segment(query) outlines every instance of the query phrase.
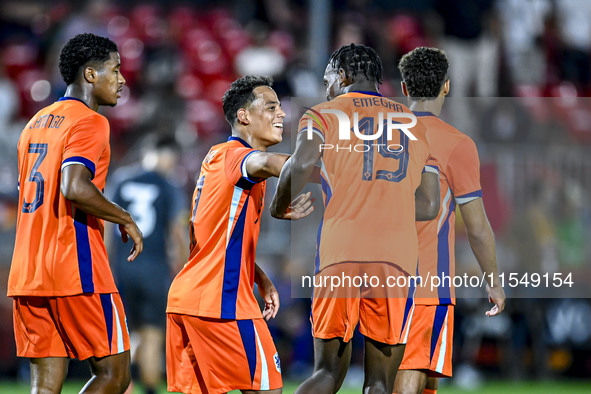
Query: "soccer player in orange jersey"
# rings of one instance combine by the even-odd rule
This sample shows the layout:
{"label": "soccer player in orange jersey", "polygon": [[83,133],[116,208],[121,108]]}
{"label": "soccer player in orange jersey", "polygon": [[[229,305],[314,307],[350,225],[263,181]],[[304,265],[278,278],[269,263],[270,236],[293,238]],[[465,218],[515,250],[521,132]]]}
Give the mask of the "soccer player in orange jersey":
{"label": "soccer player in orange jersey", "polygon": [[[382,63],[375,51],[363,45],[352,44],[341,48],[332,54],[324,74],[328,102],[322,103],[308,110],[301,119],[294,153],[281,173],[276,194],[271,205],[271,215],[281,215],[290,202],[292,194],[300,191],[308,180],[318,159],[322,162],[321,178],[325,205],[325,211],[319,231],[316,262],[316,277],[336,275],[364,275],[369,273],[385,281],[387,277],[404,279],[416,273],[418,243],[415,226],[415,218],[427,220],[436,216],[438,209],[439,183],[436,169],[431,164],[429,145],[425,137],[425,128],[418,122],[413,126],[408,126],[414,140],[401,129],[395,129],[388,138],[387,119],[390,113],[399,117],[402,124],[414,118],[410,110],[403,105],[382,97],[377,91],[382,79]],[[351,354],[351,339],[356,326],[360,322],[360,331],[365,337],[365,373],[364,392],[391,392],[397,367],[404,351],[405,329],[411,316],[407,301],[409,286],[393,287],[386,293],[380,292],[378,283],[377,289],[363,288],[357,293],[352,289],[337,289],[334,293],[317,287],[314,292],[311,316],[315,348],[314,374],[299,386],[295,393],[333,393],[338,391],[348,370]],[[379,129],[382,133],[378,140],[368,141],[368,135],[379,136]],[[351,128],[343,117],[359,123]]]}
{"label": "soccer player in orange jersey", "polygon": [[120,72],[120,59],[116,45],[111,40],[91,34],[81,34],[71,39],[62,49],[59,60],[59,67],[67,88],[64,97],[39,112],[30,120],[21,134],[18,147],[19,181],[19,202],[15,246],[8,284],[8,295],[14,298],[14,328],[18,356],[30,358],[31,374],[31,392],[59,393],[67,372],[69,358],[89,359],[92,377],[81,392],[123,393],[129,384],[129,338],[122,303],[112,276],[103,240],[103,219],[118,224],[124,241],[131,237],[134,243],[128,260],[133,261],[143,249],[143,236],[129,213],[107,199],[103,194],[110,158],[108,120],[97,112],[99,106],[115,106],[125,81]]}
{"label": "soccer player in orange jersey", "polygon": [[[222,99],[226,118],[232,128],[232,134],[226,142],[213,146],[203,161],[201,170],[193,196],[190,229],[191,240],[189,261],[175,278],[169,292],[167,310],[167,375],[169,391],[191,393],[224,393],[237,389],[247,393],[266,392],[279,393],[283,390],[279,358],[265,320],[275,316],[279,308],[278,294],[273,284],[255,262],[255,254],[263,206],[266,178],[279,175],[288,155],[265,152],[267,148],[282,141],[284,113],[269,78],[249,76],[235,80]],[[284,219],[299,219],[311,213],[313,209],[308,193],[283,212]],[[262,314],[253,293],[253,283],[257,284],[266,306]]]}
{"label": "soccer player in orange jersey", "polygon": [[[490,301],[495,304],[486,314],[492,316],[499,314],[504,309],[505,295],[498,279],[494,237],[484,209],[480,184],[480,165],[476,147],[472,139],[438,118],[445,98],[450,88],[450,82],[447,77],[448,63],[445,53],[439,49],[420,47],[403,56],[398,66],[403,79],[402,86],[403,92],[408,98],[410,107],[427,128],[427,135],[431,143],[432,152],[439,162],[441,210],[435,220],[417,223],[419,242],[419,274],[420,278],[453,276],[455,272],[455,206],[459,206],[473,252],[490,285],[487,289]],[[414,313],[403,361],[396,379],[395,393],[436,393],[438,377],[450,377],[452,373],[453,317],[455,300],[454,289],[446,285],[432,290],[427,282],[425,287],[417,286]]]}

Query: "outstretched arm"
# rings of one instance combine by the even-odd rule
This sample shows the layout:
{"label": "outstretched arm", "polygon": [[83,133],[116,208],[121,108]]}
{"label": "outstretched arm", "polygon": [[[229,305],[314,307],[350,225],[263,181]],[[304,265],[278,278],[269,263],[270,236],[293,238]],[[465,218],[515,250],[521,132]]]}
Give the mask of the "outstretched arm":
{"label": "outstretched arm", "polygon": [[289,154],[261,152],[253,152],[246,160],[246,169],[249,176],[251,178],[265,179],[271,177],[279,177],[282,169],[285,163],[290,157]]}
{"label": "outstretched arm", "polygon": [[460,204],[460,211],[466,227],[470,245],[479,265],[488,281],[487,290],[489,297],[489,301],[495,305],[491,310],[486,312],[487,317],[497,315],[502,312],[505,306],[505,294],[503,289],[500,285],[498,274],[495,243],[493,231],[487,218],[481,197],[464,204]]}
{"label": "outstretched arm", "polygon": [[438,214],[440,206],[440,193],[439,178],[438,174],[431,172],[423,172],[421,179],[421,183],[415,193],[415,220],[420,221],[426,221],[434,219]]}
{"label": "outstretched arm", "polygon": [[107,199],[103,193],[91,182],[92,174],[88,168],[80,164],[73,164],[63,168],[60,187],[62,195],[83,211],[98,218],[118,224],[121,231],[123,241],[127,242],[128,236],[132,238],[134,244],[127,261],[132,261],[140,254],[143,249],[143,236],[130,214],[119,206]]}
{"label": "outstretched arm", "polygon": [[263,311],[263,316],[267,321],[272,318],[275,318],[280,306],[280,302],[278,293],[275,287],[271,281],[261,268],[255,262],[255,275],[254,280],[258,287],[260,295],[262,296],[265,301],[265,308]]}
{"label": "outstretched arm", "polygon": [[315,165],[320,156],[320,150],[321,138],[314,134],[312,139],[308,139],[304,133],[298,133],[295,150],[292,156],[286,163],[280,175],[276,192],[270,206],[271,215],[276,218],[284,219],[291,202],[295,197],[304,187],[308,182],[315,168]]}

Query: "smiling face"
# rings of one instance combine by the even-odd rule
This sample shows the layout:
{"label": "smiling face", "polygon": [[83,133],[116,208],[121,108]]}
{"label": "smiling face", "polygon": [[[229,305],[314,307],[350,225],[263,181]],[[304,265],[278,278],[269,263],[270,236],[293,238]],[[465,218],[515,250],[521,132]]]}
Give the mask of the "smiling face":
{"label": "smiling face", "polygon": [[253,91],[256,98],[245,110],[245,116],[248,121],[247,128],[248,132],[253,140],[259,145],[265,148],[276,144],[282,142],[283,126],[283,121],[286,115],[282,108],[278,98],[274,90],[267,86],[258,86]]}
{"label": "smiling face", "polygon": [[102,105],[115,106],[120,95],[121,90],[126,82],[120,71],[120,57],[118,52],[111,52],[108,60],[99,65],[95,68],[96,74],[96,79],[94,83],[94,89],[93,93],[96,101],[99,106]]}

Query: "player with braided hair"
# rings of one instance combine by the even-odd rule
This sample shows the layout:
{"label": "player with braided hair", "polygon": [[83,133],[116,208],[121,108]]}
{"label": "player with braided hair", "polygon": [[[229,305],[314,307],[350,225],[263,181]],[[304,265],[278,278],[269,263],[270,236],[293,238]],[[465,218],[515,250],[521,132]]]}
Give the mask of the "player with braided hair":
{"label": "player with braided hair", "polygon": [[[341,386],[349,366],[351,355],[351,339],[358,322],[365,339],[365,379],[363,392],[391,394],[397,369],[403,355],[408,324],[412,315],[412,301],[408,298],[410,289],[406,286],[386,288],[386,278],[403,279],[416,272],[418,249],[415,220],[431,220],[438,212],[439,180],[425,135],[425,128],[419,123],[409,129],[417,140],[412,140],[399,129],[391,130],[391,141],[385,131],[377,140],[367,141],[368,136],[384,131],[386,115],[394,112],[413,119],[410,110],[403,105],[381,96],[378,87],[382,79],[382,64],[375,50],[364,45],[352,44],[340,48],[331,56],[324,74],[324,82],[328,101],[310,108],[300,120],[295,151],[281,173],[276,193],[271,205],[271,214],[279,218],[294,196],[305,186],[318,160],[322,162],[321,180],[324,197],[325,209],[318,237],[315,283],[322,283],[323,278],[376,276],[382,282],[375,287],[350,285],[332,290],[318,286],[314,290],[311,317],[315,348],[314,374],[299,386],[295,393],[336,393]],[[341,117],[328,115],[341,112],[357,124],[347,139],[341,139]],[[351,127],[343,127],[345,134]],[[325,149],[339,145],[339,149]]]}
{"label": "player with braided hair", "polygon": [[351,45],[343,46],[334,52],[329,59],[329,64],[336,69],[342,68],[346,74],[354,77],[362,73],[366,80],[378,82],[376,84],[381,84],[383,79],[382,75],[383,71],[383,67],[380,59],[376,52],[371,48],[364,45],[351,43]]}

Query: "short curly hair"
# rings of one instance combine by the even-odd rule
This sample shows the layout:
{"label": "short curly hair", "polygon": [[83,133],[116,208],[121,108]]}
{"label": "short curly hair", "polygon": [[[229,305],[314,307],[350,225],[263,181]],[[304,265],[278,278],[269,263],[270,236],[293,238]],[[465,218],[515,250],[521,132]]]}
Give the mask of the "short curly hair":
{"label": "short curly hair", "polygon": [[65,83],[69,85],[76,81],[80,68],[93,61],[103,62],[109,59],[110,53],[118,51],[117,45],[108,38],[102,37],[89,33],[84,33],[75,36],[66,43],[61,52],[59,58],[59,69]]}
{"label": "short curly hair", "polygon": [[342,68],[345,72],[347,76],[355,76],[359,74],[363,74],[367,80],[378,82],[378,84],[382,84],[382,79],[383,67],[380,58],[374,49],[365,45],[352,43],[349,45],[344,45],[333,53],[328,62],[336,69]]}
{"label": "short curly hair", "polygon": [[230,89],[226,91],[222,99],[225,118],[232,127],[237,122],[237,112],[240,108],[244,108],[253,102],[257,98],[253,92],[256,87],[263,86],[271,87],[273,83],[273,79],[271,77],[261,76],[245,76],[234,81],[231,85]]}
{"label": "short curly hair", "polygon": [[403,56],[398,64],[398,68],[405,83],[410,97],[414,99],[423,100],[428,100],[435,99],[439,94],[443,85],[447,79],[447,73],[449,65],[445,52],[437,48],[423,47],[418,47]]}

